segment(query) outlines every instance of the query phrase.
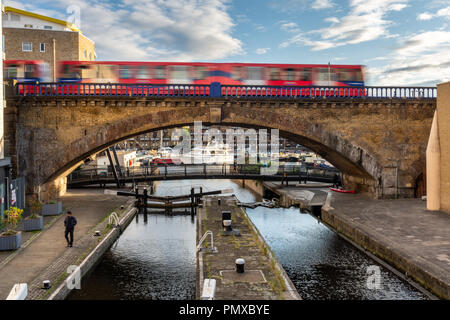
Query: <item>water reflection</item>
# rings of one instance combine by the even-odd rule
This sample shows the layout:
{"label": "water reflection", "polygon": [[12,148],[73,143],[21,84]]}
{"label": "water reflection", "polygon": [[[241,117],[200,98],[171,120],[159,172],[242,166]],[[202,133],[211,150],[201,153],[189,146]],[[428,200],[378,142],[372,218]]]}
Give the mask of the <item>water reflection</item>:
{"label": "water reflection", "polygon": [[[424,299],[423,295],[388,271],[382,269],[382,290],[369,290],[366,285],[367,278],[366,267],[376,263],[308,215],[300,214],[298,209],[279,209],[257,208],[247,210],[250,217],[271,247],[299,292],[304,299]],[[111,248],[102,261],[83,285],[82,289],[73,293],[69,299],[193,299],[195,294],[195,256],[196,234],[195,221],[189,216],[169,216],[148,214],[146,221],[142,215],[126,229],[117,243]],[[251,192],[228,180],[159,181],[155,195],[170,195],[189,194],[191,186],[202,186],[204,191],[209,191],[232,188],[240,201],[248,202],[261,200]]]}

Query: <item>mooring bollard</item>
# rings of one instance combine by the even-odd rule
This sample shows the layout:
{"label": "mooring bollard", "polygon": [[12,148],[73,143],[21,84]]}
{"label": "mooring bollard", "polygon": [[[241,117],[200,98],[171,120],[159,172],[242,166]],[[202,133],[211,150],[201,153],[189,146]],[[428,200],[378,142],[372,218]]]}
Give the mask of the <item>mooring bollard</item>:
{"label": "mooring bollard", "polygon": [[48,289],[52,286],[51,285],[49,280],[45,280],[44,279],[43,284],[44,289]]}
{"label": "mooring bollard", "polygon": [[225,225],[225,221],[229,221],[229,224],[227,223],[229,227],[231,224],[231,211],[222,211],[222,226],[224,227],[228,227]]}
{"label": "mooring bollard", "polygon": [[245,261],[243,258],[239,258],[235,260],[236,268],[236,272],[239,273],[244,273]]}

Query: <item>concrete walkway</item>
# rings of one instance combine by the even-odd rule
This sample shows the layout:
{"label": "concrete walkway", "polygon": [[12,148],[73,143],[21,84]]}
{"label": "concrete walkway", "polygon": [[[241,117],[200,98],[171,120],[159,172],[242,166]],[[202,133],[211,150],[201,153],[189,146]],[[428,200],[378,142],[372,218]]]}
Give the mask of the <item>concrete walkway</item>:
{"label": "concrete walkway", "polygon": [[34,279],[47,270],[52,264],[63,256],[67,256],[67,251],[72,251],[75,255],[84,254],[83,248],[78,248],[77,241],[84,236],[106,216],[113,210],[126,202],[128,198],[109,195],[104,195],[102,190],[71,190],[62,198],[64,211],[71,210],[78,221],[75,231],[74,248],[67,248],[64,236],[64,220],[65,214],[55,218],[56,219],[51,226],[44,230],[25,248],[17,252],[11,252],[12,259],[3,258],[10,261],[0,267],[0,299],[5,299],[15,283],[32,283]]}

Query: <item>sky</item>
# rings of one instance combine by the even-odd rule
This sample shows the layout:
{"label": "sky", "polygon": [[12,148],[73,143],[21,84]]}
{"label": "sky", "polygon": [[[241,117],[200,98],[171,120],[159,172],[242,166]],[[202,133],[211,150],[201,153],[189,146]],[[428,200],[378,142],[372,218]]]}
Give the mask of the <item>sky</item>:
{"label": "sky", "polygon": [[95,41],[97,60],[172,61],[282,63],[359,64],[366,66],[366,84],[377,86],[431,86],[450,80],[450,0],[22,0],[4,0],[7,5],[76,23],[87,37]]}

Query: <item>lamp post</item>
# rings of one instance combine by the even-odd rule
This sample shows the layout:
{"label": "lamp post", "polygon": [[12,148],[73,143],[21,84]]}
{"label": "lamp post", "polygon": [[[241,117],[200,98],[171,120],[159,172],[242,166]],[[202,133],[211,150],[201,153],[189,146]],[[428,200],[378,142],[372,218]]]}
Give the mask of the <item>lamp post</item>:
{"label": "lamp post", "polygon": [[331,74],[330,61],[328,64],[328,86],[330,86],[330,82]]}

